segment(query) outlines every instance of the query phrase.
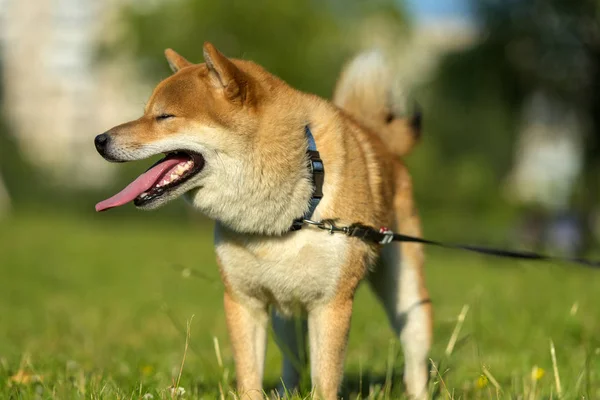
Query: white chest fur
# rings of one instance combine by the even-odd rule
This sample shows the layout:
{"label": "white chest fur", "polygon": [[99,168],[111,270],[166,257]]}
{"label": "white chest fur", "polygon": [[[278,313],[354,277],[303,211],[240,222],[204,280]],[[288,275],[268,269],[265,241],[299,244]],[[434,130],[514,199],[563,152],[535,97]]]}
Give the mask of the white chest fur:
{"label": "white chest fur", "polygon": [[280,237],[249,237],[233,235],[225,231],[217,224],[215,231],[215,247],[227,282],[238,296],[242,296],[259,306],[269,303],[274,304],[283,314],[289,314],[299,307],[308,309],[333,297],[338,287],[340,276],[348,256],[348,238],[341,235],[331,235],[326,232],[314,229],[305,229]]}

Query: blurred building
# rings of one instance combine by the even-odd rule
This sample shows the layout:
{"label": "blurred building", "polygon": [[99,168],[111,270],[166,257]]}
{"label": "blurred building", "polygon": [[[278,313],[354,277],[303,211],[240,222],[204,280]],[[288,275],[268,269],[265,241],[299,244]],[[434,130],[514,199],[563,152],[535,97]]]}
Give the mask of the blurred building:
{"label": "blurred building", "polygon": [[24,155],[37,166],[45,169],[58,183],[78,187],[98,187],[106,184],[113,177],[114,168],[95,153],[93,137],[116,124],[140,115],[148,92],[135,77],[131,63],[126,60],[99,63],[96,59],[96,49],[103,41],[110,40],[118,27],[115,17],[121,2],[113,0],[0,0],[0,41],[2,52],[5,114]]}
{"label": "blurred building", "polygon": [[516,149],[515,163],[508,179],[509,198],[514,201],[540,207],[555,212],[569,210],[572,193],[583,164],[582,150],[585,127],[580,114],[576,109],[556,96],[551,95],[537,90],[526,102],[524,107],[521,130]]}

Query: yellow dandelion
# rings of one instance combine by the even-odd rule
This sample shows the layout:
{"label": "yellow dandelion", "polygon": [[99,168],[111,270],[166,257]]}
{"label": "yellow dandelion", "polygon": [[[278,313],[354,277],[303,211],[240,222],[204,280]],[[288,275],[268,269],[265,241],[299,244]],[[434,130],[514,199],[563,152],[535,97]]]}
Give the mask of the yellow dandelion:
{"label": "yellow dandelion", "polygon": [[41,382],[42,380],[41,376],[32,374],[28,372],[22,371],[24,370],[20,370],[15,374],[9,378],[9,385],[14,384],[27,385],[31,383]]}
{"label": "yellow dandelion", "polygon": [[479,376],[478,380],[477,378],[476,386],[480,389],[482,389],[488,386],[489,381],[487,377],[483,374]]}
{"label": "yellow dandelion", "polygon": [[141,371],[144,376],[148,376],[152,374],[154,371],[154,370],[153,366],[149,365],[144,365],[141,369]]}
{"label": "yellow dandelion", "polygon": [[545,370],[536,366],[534,366],[532,370],[531,377],[531,379],[535,381],[540,381],[538,380],[542,379],[545,374]]}

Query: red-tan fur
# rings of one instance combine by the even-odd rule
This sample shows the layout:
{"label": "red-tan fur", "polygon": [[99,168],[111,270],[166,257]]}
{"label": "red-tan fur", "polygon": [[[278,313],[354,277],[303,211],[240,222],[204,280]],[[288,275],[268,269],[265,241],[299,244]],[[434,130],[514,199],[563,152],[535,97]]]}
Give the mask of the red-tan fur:
{"label": "red-tan fur", "polygon": [[[299,92],[252,62],[226,58],[207,42],[204,64],[192,64],[170,49],[165,54],[175,74],[157,86],[141,118],[114,128],[108,132],[112,140],[106,156],[116,160],[134,160],[177,149],[201,152],[206,160],[206,168],[183,186],[147,208],[154,208],[182,194],[193,207],[215,219],[215,248],[225,291],[224,307],[235,361],[239,395],[246,400],[263,398],[262,385],[265,345],[270,306],[274,308],[275,331],[282,336],[290,332],[290,316],[297,311],[307,316],[312,383],[318,398],[336,399],[341,381],[354,294],[360,282],[366,278],[385,307],[392,325],[402,342],[406,363],[405,380],[408,393],[415,398],[426,398],[427,354],[431,338],[430,306],[423,278],[423,253],[420,245],[412,243],[392,244],[384,247],[341,235],[333,235],[309,226],[299,231],[289,232],[292,221],[306,212],[312,192],[310,173],[307,168],[305,126],[310,126],[325,167],[324,196],[311,219],[335,219],[340,226],[360,222],[376,227],[387,226],[408,234],[420,235],[420,226],[412,196],[412,185],[407,169],[394,153],[404,155],[414,144],[419,133],[412,131],[409,119],[391,116],[385,101],[360,89],[370,86],[352,71],[346,73],[336,92],[337,106],[316,96]],[[297,372],[287,355],[282,374],[289,390],[297,383]],[[155,120],[162,113],[174,114],[174,118],[164,121]],[[365,106],[359,98],[370,98]],[[289,337],[282,342],[294,345]]]}

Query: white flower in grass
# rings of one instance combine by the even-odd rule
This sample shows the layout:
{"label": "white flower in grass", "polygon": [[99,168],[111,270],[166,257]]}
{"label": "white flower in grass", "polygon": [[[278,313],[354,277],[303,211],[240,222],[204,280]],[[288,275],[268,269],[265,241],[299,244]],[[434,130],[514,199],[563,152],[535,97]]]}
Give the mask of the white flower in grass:
{"label": "white flower in grass", "polygon": [[68,360],[66,363],[66,369],[71,371],[77,369],[79,366],[77,362],[77,361],[72,360]]}
{"label": "white flower in grass", "polygon": [[154,395],[150,393],[147,393],[142,396],[142,399],[145,400],[150,400],[154,399]]}
{"label": "white flower in grass", "polygon": [[171,396],[175,396],[177,397],[185,395],[186,391],[183,387],[171,387],[169,388],[171,395]]}

